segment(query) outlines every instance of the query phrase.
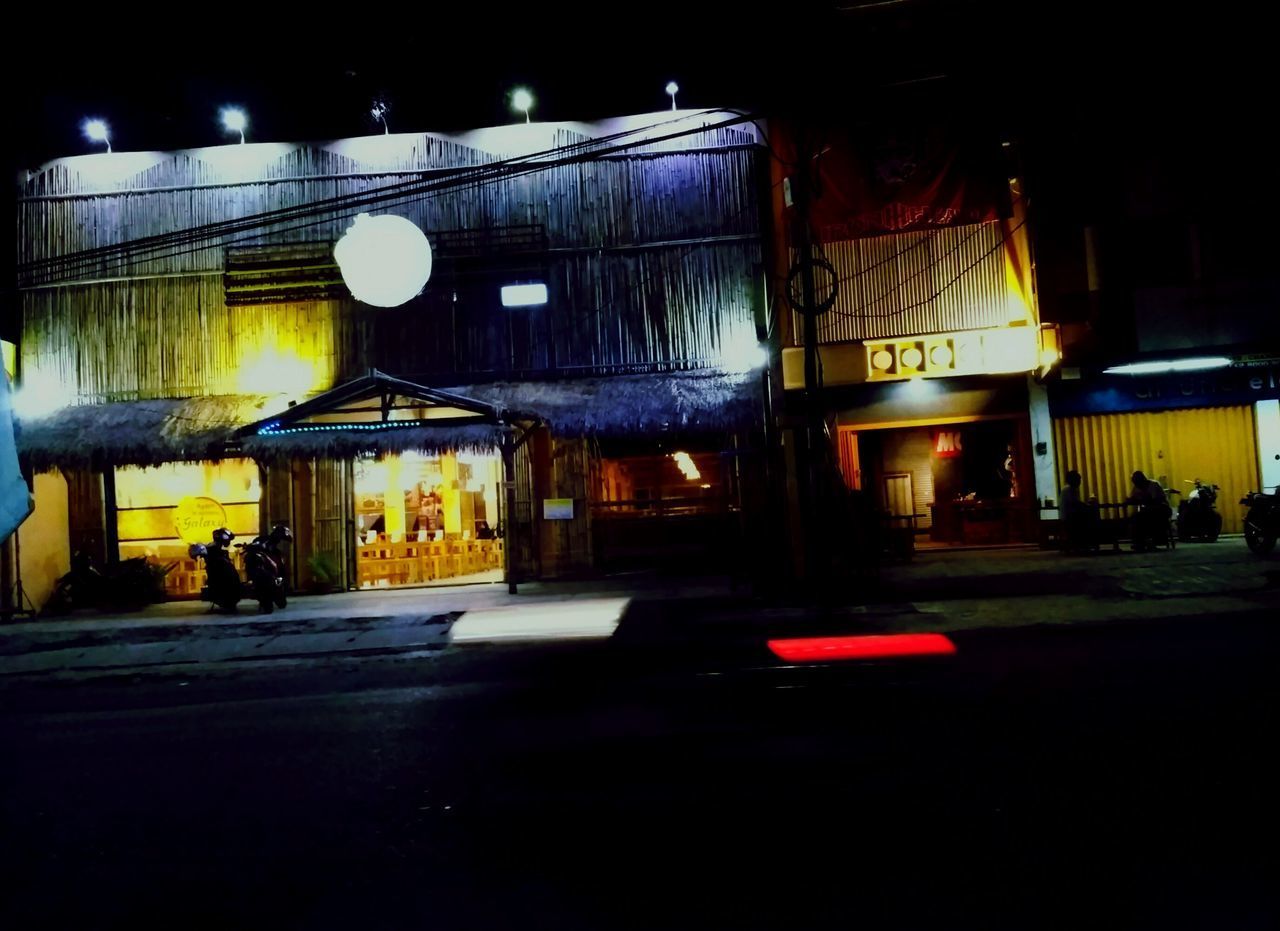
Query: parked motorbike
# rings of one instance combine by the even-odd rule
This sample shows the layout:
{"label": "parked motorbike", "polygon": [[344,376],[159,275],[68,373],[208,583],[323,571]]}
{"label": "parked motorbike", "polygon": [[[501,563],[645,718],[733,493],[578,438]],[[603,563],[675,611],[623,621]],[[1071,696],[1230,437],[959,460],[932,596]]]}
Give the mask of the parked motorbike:
{"label": "parked motorbike", "polygon": [[194,543],[189,548],[189,554],[194,559],[204,559],[207,581],[200,594],[203,599],[211,602],[214,608],[230,612],[236,611],[238,603],[244,593],[244,586],[229,553],[234,534],[226,528],[214,529],[210,544]]}
{"label": "parked motorbike", "polygon": [[285,523],[277,523],[266,537],[259,535],[247,544],[236,544],[243,547],[246,571],[249,587],[263,612],[271,613],[274,607],[285,608],[287,604],[287,593],[284,575],[284,558],[280,548],[283,543],[292,541],[294,535]]}
{"label": "parked motorbike", "polygon": [[1244,520],[1244,534],[1247,545],[1256,555],[1265,556],[1272,552],[1280,535],[1280,499],[1275,493],[1251,492],[1239,502],[1249,508]]}
{"label": "parked motorbike", "polygon": [[78,550],[72,557],[70,571],[59,578],[54,591],[43,610],[50,614],[60,614],[83,608],[130,611],[140,610],[146,606],[164,599],[164,577],[175,565],[153,566],[142,556],[118,561],[100,569],[88,553]]}
{"label": "parked motorbike", "polygon": [[1209,542],[1216,541],[1222,529],[1222,516],[1216,509],[1216,502],[1219,486],[1211,483],[1203,483],[1197,478],[1191,483],[1194,487],[1177,506],[1177,532],[1179,541],[1202,540]]}

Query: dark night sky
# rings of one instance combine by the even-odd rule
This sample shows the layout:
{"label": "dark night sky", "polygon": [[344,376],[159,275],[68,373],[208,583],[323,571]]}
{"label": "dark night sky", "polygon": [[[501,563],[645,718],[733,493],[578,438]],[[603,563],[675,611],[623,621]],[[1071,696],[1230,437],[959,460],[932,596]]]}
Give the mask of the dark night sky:
{"label": "dark night sky", "polygon": [[195,11],[164,7],[166,19],[130,6],[127,26],[117,19],[79,20],[9,33],[10,54],[0,56],[10,119],[6,147],[11,174],[51,158],[94,151],[79,129],[88,115],[108,119],[117,150],[195,147],[229,141],[216,122],[220,105],[241,104],[249,112],[251,141],[278,141],[336,138],[378,131],[368,109],[377,96],[388,100],[392,131],[463,129],[512,121],[507,92],[524,82],[536,93],[535,119],[585,119],[664,108],[666,80],[677,79],[683,107],[738,106],[773,111],[802,108],[916,112],[921,120],[959,109],[1027,142],[1042,176],[1041,193],[1073,209],[1088,191],[1129,186],[1160,175],[1207,189],[1196,196],[1239,201],[1242,182],[1270,175],[1269,134],[1274,102],[1273,54],[1261,49],[1266,23],[1232,0],[1187,19],[1168,5],[1016,2],[1012,0],[883,0],[853,11],[870,0],[823,3],[795,0],[769,7],[745,2],[598,5],[527,4],[509,11],[492,4],[420,4],[407,13],[403,6],[271,14],[254,7],[220,7],[202,23]]}

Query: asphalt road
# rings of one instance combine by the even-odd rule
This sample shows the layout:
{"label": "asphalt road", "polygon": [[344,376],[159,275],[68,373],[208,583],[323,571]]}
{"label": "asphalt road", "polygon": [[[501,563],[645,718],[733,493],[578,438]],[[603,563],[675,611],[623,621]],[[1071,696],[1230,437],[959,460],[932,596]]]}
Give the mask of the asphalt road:
{"label": "asphalt road", "polygon": [[1,693],[3,876],[0,923],[5,928],[473,928],[1185,928],[1246,929],[1276,926],[1276,630],[1259,617],[956,635],[956,657],[790,669],[742,648],[717,655],[716,642],[483,647],[433,657],[345,659],[258,670],[26,686]]}

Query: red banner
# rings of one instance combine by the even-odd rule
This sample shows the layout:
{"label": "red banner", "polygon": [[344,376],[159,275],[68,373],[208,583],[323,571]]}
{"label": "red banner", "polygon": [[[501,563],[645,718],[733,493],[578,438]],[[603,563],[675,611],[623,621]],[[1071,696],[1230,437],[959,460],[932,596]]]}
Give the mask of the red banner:
{"label": "red banner", "polygon": [[[992,221],[1009,215],[1008,180],[997,138],[983,138],[944,125],[906,128],[864,128],[827,131],[816,136],[817,191],[811,209],[812,225],[820,242],[827,242]],[[787,155],[794,154],[794,144],[781,126],[781,146]]]}

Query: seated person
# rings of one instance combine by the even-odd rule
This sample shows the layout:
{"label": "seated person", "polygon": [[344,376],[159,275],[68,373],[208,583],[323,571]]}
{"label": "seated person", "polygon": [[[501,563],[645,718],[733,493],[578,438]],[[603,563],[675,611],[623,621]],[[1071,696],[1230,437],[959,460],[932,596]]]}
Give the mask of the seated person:
{"label": "seated person", "polygon": [[1064,551],[1075,551],[1096,549],[1098,544],[1097,523],[1099,518],[1097,506],[1093,499],[1085,500],[1081,493],[1082,478],[1078,471],[1070,470],[1067,474],[1067,485],[1063,487],[1060,493],[1060,510],[1065,538]]}
{"label": "seated person", "polygon": [[1138,512],[1134,518],[1134,550],[1139,552],[1152,549],[1156,542],[1168,540],[1168,524],[1171,514],[1165,491],[1159,483],[1148,478],[1140,470],[1134,472],[1131,478],[1134,490],[1127,501],[1138,506]]}

